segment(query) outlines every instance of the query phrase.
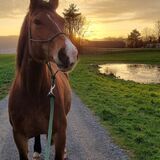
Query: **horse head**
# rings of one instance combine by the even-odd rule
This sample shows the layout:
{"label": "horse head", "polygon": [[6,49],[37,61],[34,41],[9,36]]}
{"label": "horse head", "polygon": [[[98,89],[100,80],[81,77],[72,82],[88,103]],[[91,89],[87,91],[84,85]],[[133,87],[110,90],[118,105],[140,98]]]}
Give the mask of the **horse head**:
{"label": "horse head", "polygon": [[75,63],[76,63],[78,55],[78,52],[76,48],[70,40],[64,33],[64,29],[65,21],[61,16],[56,13],[56,10],[58,6],[58,0],[49,0],[49,2],[48,2],[41,0],[30,0],[30,4],[28,18],[28,34],[29,48],[29,52],[32,58],[37,61],[42,61],[46,62],[51,61],[57,64],[58,67],[63,71],[67,71],[71,70]]}

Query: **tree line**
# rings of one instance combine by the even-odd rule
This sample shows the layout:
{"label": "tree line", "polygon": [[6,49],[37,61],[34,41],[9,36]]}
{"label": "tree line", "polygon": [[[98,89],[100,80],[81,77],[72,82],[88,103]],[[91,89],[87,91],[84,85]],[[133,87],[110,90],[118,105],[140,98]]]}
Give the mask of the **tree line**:
{"label": "tree line", "polygon": [[130,34],[128,35],[127,40],[127,47],[134,48],[145,47],[152,48],[156,47],[160,48],[160,21],[157,21],[155,24],[154,29],[150,28],[147,27],[143,29],[141,33],[136,29],[132,30]]}
{"label": "tree line", "polygon": [[[65,32],[76,46],[79,48],[77,49],[81,49],[83,39],[85,38],[85,34],[87,31],[89,26],[89,22],[87,22],[86,18],[79,10],[75,4],[70,4],[68,8],[66,10],[65,8],[63,14],[65,21]],[[133,29],[129,34],[127,38],[123,39],[124,42],[125,40],[126,46],[126,47],[133,48],[145,47],[152,48],[156,47],[160,48],[160,20],[155,23],[154,29],[148,27],[144,28],[142,32],[138,31],[137,29]]]}

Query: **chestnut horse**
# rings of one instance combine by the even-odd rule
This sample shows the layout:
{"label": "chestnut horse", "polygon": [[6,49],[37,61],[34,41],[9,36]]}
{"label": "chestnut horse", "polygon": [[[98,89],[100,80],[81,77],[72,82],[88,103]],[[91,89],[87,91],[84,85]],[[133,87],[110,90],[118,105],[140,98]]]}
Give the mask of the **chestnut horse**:
{"label": "chestnut horse", "polygon": [[58,5],[58,0],[51,0],[48,2],[41,0],[30,0],[30,4],[29,11],[24,20],[19,39],[17,53],[17,61],[16,76],[10,92],[9,101],[9,114],[10,122],[13,128],[13,137],[19,152],[20,160],[28,160],[28,139],[35,137],[34,152],[34,159],[38,158],[41,152],[40,135],[43,134],[47,134],[48,128],[50,108],[50,100],[47,96],[50,89],[51,83],[50,81],[51,75],[46,65],[46,62],[50,62],[53,73],[57,73],[55,77],[56,78],[55,85],[56,86],[54,90],[55,100],[53,131],[52,139],[55,144],[55,160],[64,160],[67,121],[66,117],[70,109],[71,101],[71,91],[66,72],[72,69],[77,60],[78,53],[76,48],[63,32],[64,24],[64,19],[55,12]]}

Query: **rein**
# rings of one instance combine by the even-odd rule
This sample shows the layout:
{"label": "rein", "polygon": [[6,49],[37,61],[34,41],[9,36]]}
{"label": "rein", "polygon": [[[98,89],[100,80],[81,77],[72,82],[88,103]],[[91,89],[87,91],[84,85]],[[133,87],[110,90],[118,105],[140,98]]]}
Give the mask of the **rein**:
{"label": "rein", "polygon": [[[59,32],[60,33],[58,33],[47,39],[36,39],[32,38],[31,29],[30,18],[30,14],[29,17],[29,21],[28,32],[29,48],[29,53],[33,60],[37,61],[36,62],[44,64],[44,62],[47,66],[49,71],[50,71],[51,77],[51,87],[49,92],[48,95],[50,98],[50,112],[49,119],[48,130],[48,134],[47,143],[45,151],[45,160],[49,160],[50,154],[51,141],[52,137],[53,129],[54,111],[54,106],[55,96],[53,92],[53,91],[55,87],[56,74],[60,71],[58,69],[54,74],[52,70],[51,64],[48,59],[49,55],[49,50],[50,42],[51,42],[59,36],[62,35],[66,35],[65,33],[60,31],[58,27]],[[31,42],[46,43],[48,43],[48,47],[47,60],[43,61],[44,60],[39,60],[35,58],[33,58],[31,43]],[[58,28],[57,24],[56,25]]]}
{"label": "rein", "polygon": [[57,70],[53,75],[53,73],[50,62],[48,62],[47,65],[49,70],[51,74],[51,87],[49,92],[48,95],[50,98],[50,112],[49,121],[48,132],[48,136],[47,145],[45,151],[45,160],[49,160],[50,154],[51,140],[52,138],[53,128],[54,112],[54,106],[55,96],[53,92],[54,88],[55,88],[55,84],[56,74],[57,74],[59,70]]}

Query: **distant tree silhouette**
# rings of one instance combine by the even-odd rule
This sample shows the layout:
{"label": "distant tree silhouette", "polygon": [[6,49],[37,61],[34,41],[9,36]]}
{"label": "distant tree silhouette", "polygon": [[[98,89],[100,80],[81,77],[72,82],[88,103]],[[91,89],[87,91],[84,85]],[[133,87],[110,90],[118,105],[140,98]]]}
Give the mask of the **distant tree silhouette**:
{"label": "distant tree silhouette", "polygon": [[133,48],[137,48],[142,46],[141,34],[140,33],[137,29],[134,29],[128,36],[127,40],[128,44],[127,42],[128,47]]}
{"label": "distant tree silhouette", "polygon": [[75,4],[70,4],[68,9],[64,9],[64,10],[63,14],[66,22],[66,31],[68,35],[69,35],[72,40],[74,37],[81,36],[82,29],[85,24],[86,20],[87,19],[83,16],[82,15],[79,11],[79,10]]}
{"label": "distant tree silhouette", "polygon": [[81,41],[81,40],[84,36],[87,29],[85,26],[86,24],[86,19],[79,11],[79,10],[75,4],[70,4],[68,9],[64,9],[64,12],[63,13],[66,24],[65,25],[65,30],[68,35],[73,42],[77,45],[78,45],[79,48]]}

